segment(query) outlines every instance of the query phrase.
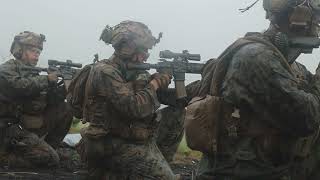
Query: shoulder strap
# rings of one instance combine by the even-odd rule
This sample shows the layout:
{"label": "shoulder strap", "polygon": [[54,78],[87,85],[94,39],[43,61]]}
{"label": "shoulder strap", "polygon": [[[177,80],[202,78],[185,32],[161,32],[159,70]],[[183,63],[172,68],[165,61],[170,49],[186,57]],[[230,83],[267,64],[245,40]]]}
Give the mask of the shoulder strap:
{"label": "shoulder strap", "polygon": [[287,60],[284,56],[276,46],[270,42],[264,39],[253,36],[248,36],[250,37],[245,37],[245,39],[255,42],[257,42],[265,45],[269,47],[273,50],[277,52],[277,53],[280,57],[280,62],[283,66],[284,67],[292,74],[293,74],[292,68],[291,67]]}
{"label": "shoulder strap", "polygon": [[221,96],[221,92],[220,91],[223,81],[228,69],[233,56],[240,48],[248,44],[253,43],[252,41],[244,39],[245,38],[240,38],[226,49],[222,54],[218,57],[219,61],[217,64],[213,73],[211,82],[210,91],[209,93],[214,96]]}
{"label": "shoulder strap", "polygon": [[253,43],[260,43],[265,45],[269,47],[273,50],[279,55],[280,59],[280,63],[286,68],[289,73],[293,74],[292,68],[291,67],[284,56],[279,50],[279,49],[270,42],[266,40],[259,37],[253,36],[249,36],[247,37],[241,38],[239,39],[226,49],[219,57],[219,61],[216,68],[215,69],[211,83],[210,90],[210,94],[213,95],[217,96],[221,96],[221,87],[231,61],[234,55],[238,50],[246,45]]}
{"label": "shoulder strap", "polygon": [[[239,39],[226,49],[219,57],[219,61],[214,70],[212,77],[210,88],[210,95],[215,96],[222,97],[221,87],[228,69],[231,61],[232,61],[234,55],[238,50],[246,45],[253,43],[260,43],[265,45],[269,47],[273,50],[277,52],[280,57],[281,62],[286,69],[292,74],[292,70],[286,59],[278,49],[271,43],[258,37],[245,37]],[[221,139],[220,132],[222,124],[223,114],[219,112],[218,116],[219,116],[215,128],[216,139],[217,147],[217,151],[216,156],[222,151],[220,150],[221,144]]]}

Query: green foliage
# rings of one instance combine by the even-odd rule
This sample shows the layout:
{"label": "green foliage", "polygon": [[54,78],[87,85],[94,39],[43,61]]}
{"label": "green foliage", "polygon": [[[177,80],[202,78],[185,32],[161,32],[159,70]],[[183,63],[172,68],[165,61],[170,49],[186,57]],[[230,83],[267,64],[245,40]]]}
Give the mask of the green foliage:
{"label": "green foliage", "polygon": [[191,151],[192,151],[187,145],[185,137],[184,136],[178,148],[178,152],[181,153],[187,153]]}
{"label": "green foliage", "polygon": [[81,120],[76,118],[74,118],[70,129],[69,132],[71,134],[80,133],[80,130],[83,128],[88,126],[88,124],[82,124]]}
{"label": "green foliage", "polygon": [[202,153],[200,152],[191,150],[187,145],[185,137],[183,137],[183,138],[178,148],[178,149],[177,153],[180,154],[184,155],[185,156],[197,159],[200,159],[202,155]]}

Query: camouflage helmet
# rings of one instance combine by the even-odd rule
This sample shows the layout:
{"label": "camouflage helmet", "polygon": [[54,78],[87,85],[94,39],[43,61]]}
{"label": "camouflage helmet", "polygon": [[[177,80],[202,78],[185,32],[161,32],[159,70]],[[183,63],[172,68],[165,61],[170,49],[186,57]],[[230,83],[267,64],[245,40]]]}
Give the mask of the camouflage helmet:
{"label": "camouflage helmet", "polygon": [[279,13],[287,10],[294,6],[296,4],[297,0],[263,0],[263,6],[267,13]]}
{"label": "camouflage helmet", "polygon": [[14,57],[19,58],[21,58],[22,53],[24,45],[25,46],[29,46],[38,48],[42,50],[43,48],[43,42],[45,42],[45,36],[42,34],[37,34],[32,32],[26,31],[24,31],[15,36],[13,42],[11,46],[10,52],[12,53]]}
{"label": "camouflage helmet", "polygon": [[320,0],[263,0],[263,6],[267,13],[267,18],[270,18],[270,15],[280,13],[287,12],[292,9],[298,6],[300,6],[304,4],[306,4],[314,10],[312,11],[320,11]]}
{"label": "camouflage helmet", "polygon": [[158,43],[160,38],[156,39],[152,34],[151,30],[144,24],[140,22],[130,21],[124,21],[119,24],[113,27],[107,26],[106,27],[103,31],[100,37],[100,40],[102,40],[107,44],[112,44],[112,45],[115,49],[119,48],[120,45],[125,42],[133,42],[136,48],[143,48],[150,49]]}

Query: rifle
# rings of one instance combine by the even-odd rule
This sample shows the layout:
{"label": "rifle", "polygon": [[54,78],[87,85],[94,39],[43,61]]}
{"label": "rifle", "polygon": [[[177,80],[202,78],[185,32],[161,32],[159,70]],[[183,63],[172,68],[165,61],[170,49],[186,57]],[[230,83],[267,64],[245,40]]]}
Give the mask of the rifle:
{"label": "rifle", "polygon": [[54,72],[56,72],[59,78],[60,77],[61,77],[63,81],[60,81],[65,83],[67,89],[72,79],[77,72],[82,68],[82,64],[80,63],[74,63],[70,60],[63,61],[53,60],[48,60],[48,68],[37,67],[33,67],[27,66],[23,67],[23,69],[36,72],[36,73],[45,72],[49,73]]}
{"label": "rifle", "polygon": [[[320,44],[320,39],[316,37],[290,37],[292,38],[288,38],[288,43],[291,50],[288,53],[287,58],[289,62],[290,63],[291,63],[297,59],[300,53],[310,54],[312,53],[314,48],[319,48]],[[280,41],[281,43],[281,40]]]}
{"label": "rifle", "polygon": [[[174,78],[174,80],[176,92],[176,96],[178,100],[180,100],[184,101],[187,96],[186,90],[185,87],[185,74],[188,73],[197,74],[201,74],[204,66],[204,64],[198,63],[190,63],[189,60],[192,61],[198,61],[202,60],[200,54],[191,54],[186,50],[185,50],[181,53],[175,53],[168,50],[165,50],[160,52],[159,56],[161,61],[156,64],[143,63],[139,64],[133,63],[129,63],[127,64],[127,68],[133,70],[146,70],[155,69],[158,71],[156,72],[171,74]],[[172,61],[168,61],[165,59],[173,59]]]}

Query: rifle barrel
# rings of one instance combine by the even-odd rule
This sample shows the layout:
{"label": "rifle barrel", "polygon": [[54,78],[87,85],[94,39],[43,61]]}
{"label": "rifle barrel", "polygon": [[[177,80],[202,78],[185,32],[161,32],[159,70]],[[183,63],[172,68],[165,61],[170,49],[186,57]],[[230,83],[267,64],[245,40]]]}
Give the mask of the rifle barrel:
{"label": "rifle barrel", "polygon": [[128,63],[127,66],[128,69],[131,70],[148,70],[153,69],[152,64],[144,63],[138,64],[132,63]]}
{"label": "rifle barrel", "polygon": [[197,74],[201,74],[202,72],[202,70],[205,64],[197,63],[188,63],[187,65],[187,69],[186,73]]}
{"label": "rifle barrel", "polygon": [[67,60],[66,62],[55,60],[51,60],[53,59],[49,60],[48,59],[48,63],[49,67],[51,65],[56,66],[54,65],[65,66],[74,67],[78,68],[82,68],[82,64],[80,63],[73,63],[71,60]]}
{"label": "rifle barrel", "polygon": [[320,40],[319,38],[309,37],[298,37],[294,38],[291,38],[289,41],[291,47],[302,48],[319,48],[320,44]]}

